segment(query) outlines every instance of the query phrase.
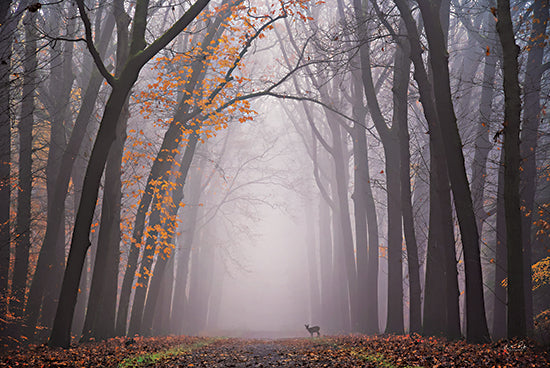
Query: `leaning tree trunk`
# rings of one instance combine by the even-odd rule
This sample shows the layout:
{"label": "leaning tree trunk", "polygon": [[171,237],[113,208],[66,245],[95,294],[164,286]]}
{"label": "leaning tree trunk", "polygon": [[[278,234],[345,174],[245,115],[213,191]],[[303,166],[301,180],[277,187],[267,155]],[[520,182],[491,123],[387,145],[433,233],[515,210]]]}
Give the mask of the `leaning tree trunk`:
{"label": "leaning tree trunk", "polygon": [[[135,318],[134,331],[146,334],[150,334],[158,297],[165,268],[169,258],[160,252],[152,272],[153,275],[149,286],[146,279],[141,279],[137,280],[142,284],[141,288],[147,295],[147,299],[145,302],[145,293],[143,296],[144,300],[138,299],[138,289],[136,292],[132,309],[132,318]],[[195,152],[198,140],[198,136],[194,133],[189,139],[185,152],[180,162],[178,176],[176,180],[176,188],[172,194],[172,202],[170,210],[170,218],[175,218],[183,198],[184,188]],[[170,245],[175,229],[168,231],[169,237],[166,241]],[[132,321],[130,324],[130,336],[132,333]],[[157,217],[152,213],[151,218]],[[136,311],[135,317],[133,312]]]}
{"label": "leaning tree trunk", "polygon": [[518,79],[519,67],[517,58],[520,50],[515,42],[513,26],[511,18],[509,0],[497,0],[498,19],[497,28],[503,52],[503,69],[505,104],[505,110],[503,127],[504,137],[504,199],[506,231],[508,284],[507,288],[508,302],[507,325],[509,338],[517,337],[522,338],[526,336],[525,305],[522,238],[522,218],[520,208],[519,182],[520,178],[520,139],[521,93]]}

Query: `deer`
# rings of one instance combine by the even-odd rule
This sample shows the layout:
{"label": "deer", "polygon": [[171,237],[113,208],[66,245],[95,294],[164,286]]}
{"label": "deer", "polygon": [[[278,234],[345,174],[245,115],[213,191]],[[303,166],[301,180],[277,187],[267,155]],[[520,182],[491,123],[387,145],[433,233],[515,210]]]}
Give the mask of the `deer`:
{"label": "deer", "polygon": [[307,329],[311,336],[312,337],[313,337],[313,333],[317,333],[318,338],[320,335],[320,327],[318,326],[313,326],[311,327],[307,324],[305,324],[305,328]]}

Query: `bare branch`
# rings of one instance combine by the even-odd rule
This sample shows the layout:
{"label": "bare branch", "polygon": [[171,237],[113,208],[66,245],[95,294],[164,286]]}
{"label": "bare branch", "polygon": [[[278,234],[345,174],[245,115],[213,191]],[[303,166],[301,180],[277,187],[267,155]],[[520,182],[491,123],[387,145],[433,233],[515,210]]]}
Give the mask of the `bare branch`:
{"label": "bare branch", "polygon": [[90,20],[86,12],[85,6],[83,0],[76,0],[82,20],[84,24],[85,30],[85,41],[87,45],[89,51],[100,73],[112,87],[116,80],[113,75],[109,73],[102,60],[100,55],[93,42],[92,29]]}

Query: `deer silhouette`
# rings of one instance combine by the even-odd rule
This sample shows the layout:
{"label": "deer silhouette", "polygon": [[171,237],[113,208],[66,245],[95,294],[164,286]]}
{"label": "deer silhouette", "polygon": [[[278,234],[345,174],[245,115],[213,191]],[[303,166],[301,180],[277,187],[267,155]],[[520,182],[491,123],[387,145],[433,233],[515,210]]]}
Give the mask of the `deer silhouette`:
{"label": "deer silhouette", "polygon": [[313,333],[317,333],[318,338],[320,335],[320,327],[318,326],[313,326],[311,327],[307,324],[305,324],[306,329],[307,329],[311,336],[312,337],[313,337]]}

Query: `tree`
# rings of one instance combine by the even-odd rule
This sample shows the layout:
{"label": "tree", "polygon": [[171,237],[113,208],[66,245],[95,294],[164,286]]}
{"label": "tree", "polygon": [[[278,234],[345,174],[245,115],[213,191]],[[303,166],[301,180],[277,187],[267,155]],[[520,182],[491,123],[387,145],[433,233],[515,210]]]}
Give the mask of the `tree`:
{"label": "tree", "polygon": [[110,147],[115,138],[117,123],[124,103],[143,66],[192,22],[207,4],[210,0],[197,0],[185,13],[181,18],[161,36],[147,47],[145,41],[148,1],[144,0],[137,1],[133,21],[134,26],[130,43],[130,51],[128,60],[118,78],[113,77],[106,69],[93,43],[91,26],[88,18],[83,0],[78,0],[77,4],[86,30],[86,43],[103,77],[113,87],[105,108],[86,172],[86,176],[83,186],[82,195],[74,227],[70,250],[62,286],[55,320],[49,342],[50,346],[57,346],[68,347],[70,343],[70,331],[82,268],[87,250],[90,245],[89,236],[91,224],[97,198],[100,181]]}
{"label": "tree", "polygon": [[511,17],[509,0],[498,0],[497,16],[498,14],[497,29],[503,51],[503,70],[505,101],[505,112],[503,125],[504,139],[504,203],[506,230],[507,260],[507,274],[508,278],[507,293],[507,321],[508,337],[526,337],[526,332],[523,261],[522,232],[522,218],[520,208],[520,195],[519,191],[520,173],[520,137],[521,95],[518,78],[519,68],[517,59],[519,54],[519,47],[516,45]]}
{"label": "tree", "polygon": [[19,173],[16,233],[16,250],[12,288],[12,296],[14,296],[12,311],[18,316],[22,316],[25,299],[29,259],[31,224],[32,167],[32,133],[34,122],[35,98],[37,80],[36,76],[37,62],[36,52],[37,48],[36,17],[34,13],[28,12],[25,16],[25,47],[23,97],[19,127]]}

